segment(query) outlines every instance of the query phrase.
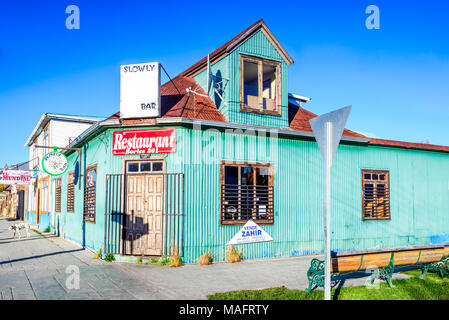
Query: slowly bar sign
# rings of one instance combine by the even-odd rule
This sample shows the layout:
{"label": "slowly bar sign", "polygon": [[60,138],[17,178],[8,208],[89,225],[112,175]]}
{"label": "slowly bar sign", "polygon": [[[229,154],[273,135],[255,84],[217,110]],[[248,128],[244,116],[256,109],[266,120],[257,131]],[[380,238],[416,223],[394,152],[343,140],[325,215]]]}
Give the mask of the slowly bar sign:
{"label": "slowly bar sign", "polygon": [[150,130],[141,130],[117,131],[113,133],[113,155],[134,155],[149,154],[172,153],[176,152],[176,129],[154,129]]}

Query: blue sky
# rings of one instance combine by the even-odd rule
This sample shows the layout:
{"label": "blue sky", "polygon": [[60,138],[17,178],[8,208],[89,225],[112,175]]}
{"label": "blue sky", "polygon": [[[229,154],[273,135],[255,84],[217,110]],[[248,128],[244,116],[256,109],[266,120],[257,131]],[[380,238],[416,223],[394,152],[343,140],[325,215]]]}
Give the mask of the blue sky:
{"label": "blue sky", "polygon": [[[171,75],[175,76],[262,17],[271,30],[295,61],[289,70],[289,91],[311,97],[312,101],[304,107],[318,115],[351,104],[353,108],[347,127],[383,138],[416,142],[427,140],[434,144],[449,145],[449,2],[432,0],[424,1],[262,1],[181,1],[71,1],[1,1],[0,6],[0,106],[1,114],[0,165],[17,163],[28,160],[28,153],[23,145],[42,114],[46,112],[94,116],[107,116],[119,110],[119,68],[121,64],[160,61]],[[76,4],[80,10],[80,30],[69,30],[65,28],[66,6]],[[380,8],[380,30],[369,30],[365,27],[366,7],[373,4]]]}

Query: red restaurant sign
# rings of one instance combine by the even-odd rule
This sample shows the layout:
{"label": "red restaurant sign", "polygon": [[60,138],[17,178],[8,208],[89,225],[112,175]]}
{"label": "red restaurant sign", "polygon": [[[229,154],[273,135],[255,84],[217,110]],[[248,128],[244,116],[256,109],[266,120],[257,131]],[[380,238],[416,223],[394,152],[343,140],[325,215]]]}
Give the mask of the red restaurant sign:
{"label": "red restaurant sign", "polygon": [[176,152],[176,129],[153,129],[149,130],[141,130],[117,131],[113,133],[113,155],[136,155],[147,154],[170,153]]}

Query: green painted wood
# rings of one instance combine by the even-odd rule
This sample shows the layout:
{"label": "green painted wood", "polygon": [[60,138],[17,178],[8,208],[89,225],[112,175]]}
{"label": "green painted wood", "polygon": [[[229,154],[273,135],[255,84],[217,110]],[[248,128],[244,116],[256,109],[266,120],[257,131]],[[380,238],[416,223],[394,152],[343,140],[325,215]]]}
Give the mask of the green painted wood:
{"label": "green painted wood", "polygon": [[[242,226],[220,226],[220,164],[222,160],[272,163],[274,167],[274,224],[261,227],[274,238],[273,242],[243,245],[238,247],[245,259],[301,255],[323,252],[323,189],[322,160],[316,141],[265,136],[215,130],[194,130],[177,126],[177,153],[166,154],[167,172],[181,172],[185,174],[184,206],[186,215],[184,222],[184,261],[193,263],[205,252],[210,250],[215,260],[225,260],[225,245]],[[334,251],[393,247],[430,244],[433,238],[449,239],[449,189],[449,154],[442,153],[375,146],[341,145],[336,155],[332,171],[332,247]],[[83,167],[96,163],[98,167],[97,196],[97,222],[82,224],[83,199],[83,189],[75,188],[75,213],[66,213],[67,174],[63,175],[62,192],[62,214],[56,214],[57,224],[62,225],[64,234],[69,238],[97,250],[103,246],[104,228],[105,174],[110,173],[121,173],[123,156],[112,156],[112,128],[98,138],[93,139],[84,150],[82,155]],[[372,169],[390,170],[391,221],[362,221],[362,184],[361,169]],[[73,171],[77,157],[75,153],[69,156],[70,166],[68,172]]]}

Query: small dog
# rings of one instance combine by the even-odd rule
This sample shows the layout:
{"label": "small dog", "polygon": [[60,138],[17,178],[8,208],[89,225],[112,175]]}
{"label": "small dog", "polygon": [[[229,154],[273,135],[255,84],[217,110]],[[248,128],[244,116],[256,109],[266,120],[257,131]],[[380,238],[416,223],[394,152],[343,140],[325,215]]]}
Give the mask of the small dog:
{"label": "small dog", "polygon": [[11,225],[8,229],[14,232],[14,239],[16,235],[17,232],[19,236],[19,239],[21,239],[21,235],[20,230],[26,229],[27,238],[31,237],[30,236],[29,232],[30,226],[26,223],[18,223],[20,224]]}

